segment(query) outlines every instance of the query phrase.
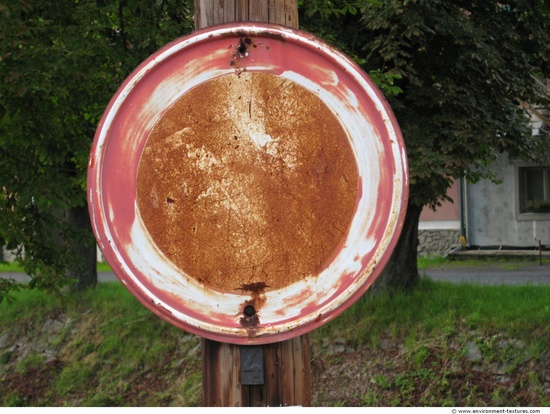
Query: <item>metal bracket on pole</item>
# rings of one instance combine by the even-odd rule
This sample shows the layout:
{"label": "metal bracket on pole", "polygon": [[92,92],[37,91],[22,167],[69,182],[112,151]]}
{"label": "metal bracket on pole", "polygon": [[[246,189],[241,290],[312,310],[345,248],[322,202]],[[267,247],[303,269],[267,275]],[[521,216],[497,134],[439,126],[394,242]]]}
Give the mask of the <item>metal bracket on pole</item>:
{"label": "metal bracket on pole", "polygon": [[241,385],[264,385],[264,356],[262,346],[240,346],[241,368]]}

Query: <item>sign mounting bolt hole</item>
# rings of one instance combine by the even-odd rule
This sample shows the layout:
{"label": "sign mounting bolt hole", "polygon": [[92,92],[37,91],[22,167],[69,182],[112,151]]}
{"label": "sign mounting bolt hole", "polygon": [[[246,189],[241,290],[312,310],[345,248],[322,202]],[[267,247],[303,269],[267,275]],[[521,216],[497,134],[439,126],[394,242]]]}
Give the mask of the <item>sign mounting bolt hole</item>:
{"label": "sign mounting bolt hole", "polygon": [[250,317],[254,316],[256,314],[256,310],[255,310],[254,306],[250,305],[248,305],[244,308],[243,312],[245,316]]}

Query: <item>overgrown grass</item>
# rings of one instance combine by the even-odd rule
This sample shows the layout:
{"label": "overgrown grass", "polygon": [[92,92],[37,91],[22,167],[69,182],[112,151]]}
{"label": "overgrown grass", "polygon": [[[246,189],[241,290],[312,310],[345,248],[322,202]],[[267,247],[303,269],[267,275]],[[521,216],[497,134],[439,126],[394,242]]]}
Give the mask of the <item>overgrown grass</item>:
{"label": "overgrown grass", "polygon": [[[43,292],[23,290],[14,294],[16,300],[12,305],[0,304],[0,332],[36,342],[17,363],[21,375],[36,375],[38,355],[44,354],[40,350],[57,353],[63,365],[48,385],[48,391],[36,405],[72,405],[95,406],[141,405],[166,405],[167,399],[180,405],[194,406],[200,402],[200,368],[198,360],[200,340],[168,324],[145,308],[119,283],[102,283],[96,288],[79,295],[70,294],[62,301]],[[16,400],[21,405],[21,399],[9,395],[2,400],[0,395],[0,406]],[[2,381],[2,364],[0,364],[0,388],[6,388]],[[52,325],[58,328],[43,335],[45,330]],[[5,369],[12,356],[3,364]],[[150,388],[142,384],[152,382]]]}
{"label": "overgrown grass", "polygon": [[[344,342],[358,350],[369,350],[358,363],[362,365],[366,383],[358,397],[350,401],[327,402],[338,405],[399,406],[501,406],[550,405],[547,376],[550,341],[550,286],[490,286],[436,282],[423,279],[412,293],[366,295],[333,322],[316,330],[312,336],[314,347],[323,349],[323,344]],[[325,357],[338,367],[345,355],[332,356],[324,346]],[[345,378],[349,373],[344,371],[340,374]]]}
{"label": "overgrown grass", "polygon": [[[332,357],[324,356],[323,344],[337,339],[356,349],[379,349],[381,342],[388,338],[400,345],[400,353],[379,364],[383,369],[371,377],[368,389],[355,403],[366,405],[485,405],[489,404],[512,405],[532,400],[538,404],[549,404],[548,398],[544,399],[544,375],[533,369],[517,374],[527,354],[535,368],[546,357],[550,344],[550,286],[495,286],[459,285],[422,280],[413,293],[367,295],[329,324],[314,331],[311,336],[315,355],[330,362]],[[59,406],[193,406],[201,404],[200,340],[164,322],[145,308],[120,283],[102,283],[96,288],[81,294],[69,293],[63,302],[41,291],[23,290],[15,293],[15,304],[0,303],[0,363],[0,405]],[[515,372],[519,378],[514,393],[509,385],[491,389],[490,397],[473,383],[476,379],[454,372],[464,365],[464,348],[474,343],[488,364],[504,364],[502,377]],[[24,385],[29,377],[45,382],[31,393]],[[521,341],[521,350],[502,345],[503,338]],[[26,344],[17,348],[9,347],[10,343]],[[459,392],[453,392],[457,384],[464,384]],[[330,403],[349,405],[349,400]]]}
{"label": "overgrown grass", "polygon": [[61,305],[59,298],[57,298],[41,290],[34,290],[22,289],[13,293],[14,301],[11,305],[6,301],[0,303],[0,328],[6,325],[14,324],[23,319],[27,318],[38,321],[42,320],[50,314],[58,311]]}
{"label": "overgrown grass", "polygon": [[550,286],[511,286],[507,285],[491,286],[438,282],[422,279],[415,290],[411,293],[380,294],[376,295],[367,294],[353,306],[339,317],[334,324],[319,328],[319,335],[324,336],[336,333],[360,344],[378,341],[381,334],[389,330],[394,335],[405,338],[411,335],[421,338],[437,334],[451,334],[460,327],[475,328],[499,331],[512,336],[525,337],[543,341],[545,345],[550,345],[550,335],[546,329],[550,321]]}

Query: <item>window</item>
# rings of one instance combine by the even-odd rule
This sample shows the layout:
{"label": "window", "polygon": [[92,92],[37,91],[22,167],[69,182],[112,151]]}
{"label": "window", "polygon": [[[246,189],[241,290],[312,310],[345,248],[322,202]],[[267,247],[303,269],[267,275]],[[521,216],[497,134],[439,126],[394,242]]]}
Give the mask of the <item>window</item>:
{"label": "window", "polygon": [[546,167],[529,167],[519,168],[520,213],[550,213],[550,166]]}

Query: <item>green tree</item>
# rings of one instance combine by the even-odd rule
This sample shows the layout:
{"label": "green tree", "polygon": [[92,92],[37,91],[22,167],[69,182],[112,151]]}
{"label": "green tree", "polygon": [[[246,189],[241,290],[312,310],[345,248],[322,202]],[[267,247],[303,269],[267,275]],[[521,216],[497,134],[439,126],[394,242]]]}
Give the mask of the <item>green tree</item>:
{"label": "green tree", "polygon": [[410,287],[418,279],[417,258],[417,232],[420,213],[424,205],[435,207],[446,198],[446,191],[454,179],[465,176],[472,181],[492,177],[489,166],[503,152],[529,160],[543,160],[548,141],[532,136],[527,124],[526,110],[518,102],[548,105],[548,99],[544,95],[536,78],[550,78],[550,6],[546,0],[513,0],[509,1],[465,0],[308,0],[301,3],[301,22],[303,27],[331,41],[357,60],[381,85],[395,113],[404,137],[410,164],[410,199],[404,229],[390,262],[374,287]]}
{"label": "green tree", "polygon": [[[30,286],[54,290],[75,279],[73,289],[83,289],[97,283],[95,243],[88,217],[85,189],[86,169],[91,145],[97,124],[109,100],[126,76],[144,59],[167,42],[192,30],[192,6],[189,0],[158,0],[153,2],[144,0],[52,0],[30,1],[6,1],[0,7],[0,244],[17,250],[19,259],[32,279]],[[0,300],[13,283],[0,280]]]}
{"label": "green tree", "polygon": [[[549,77],[549,11],[545,0],[490,1],[412,0],[310,0],[300,3],[302,27],[317,34],[344,50],[366,69],[386,93],[403,131],[410,161],[411,195],[405,227],[391,262],[377,284],[409,287],[419,275],[416,266],[417,226],[422,205],[438,205],[453,179],[464,175],[473,180],[491,176],[487,167],[503,150],[530,160],[544,154],[542,141],[532,138],[526,125],[525,110],[517,102],[543,103],[534,76]],[[95,249],[87,215],[84,186],[88,153],[97,123],[110,97],[132,69],[163,44],[192,30],[191,0],[44,0],[37,2],[19,0],[0,5],[0,243],[25,250],[20,260],[33,277],[32,286],[57,290],[67,275],[78,279],[77,289],[95,283]],[[10,284],[0,280],[0,297]]]}

